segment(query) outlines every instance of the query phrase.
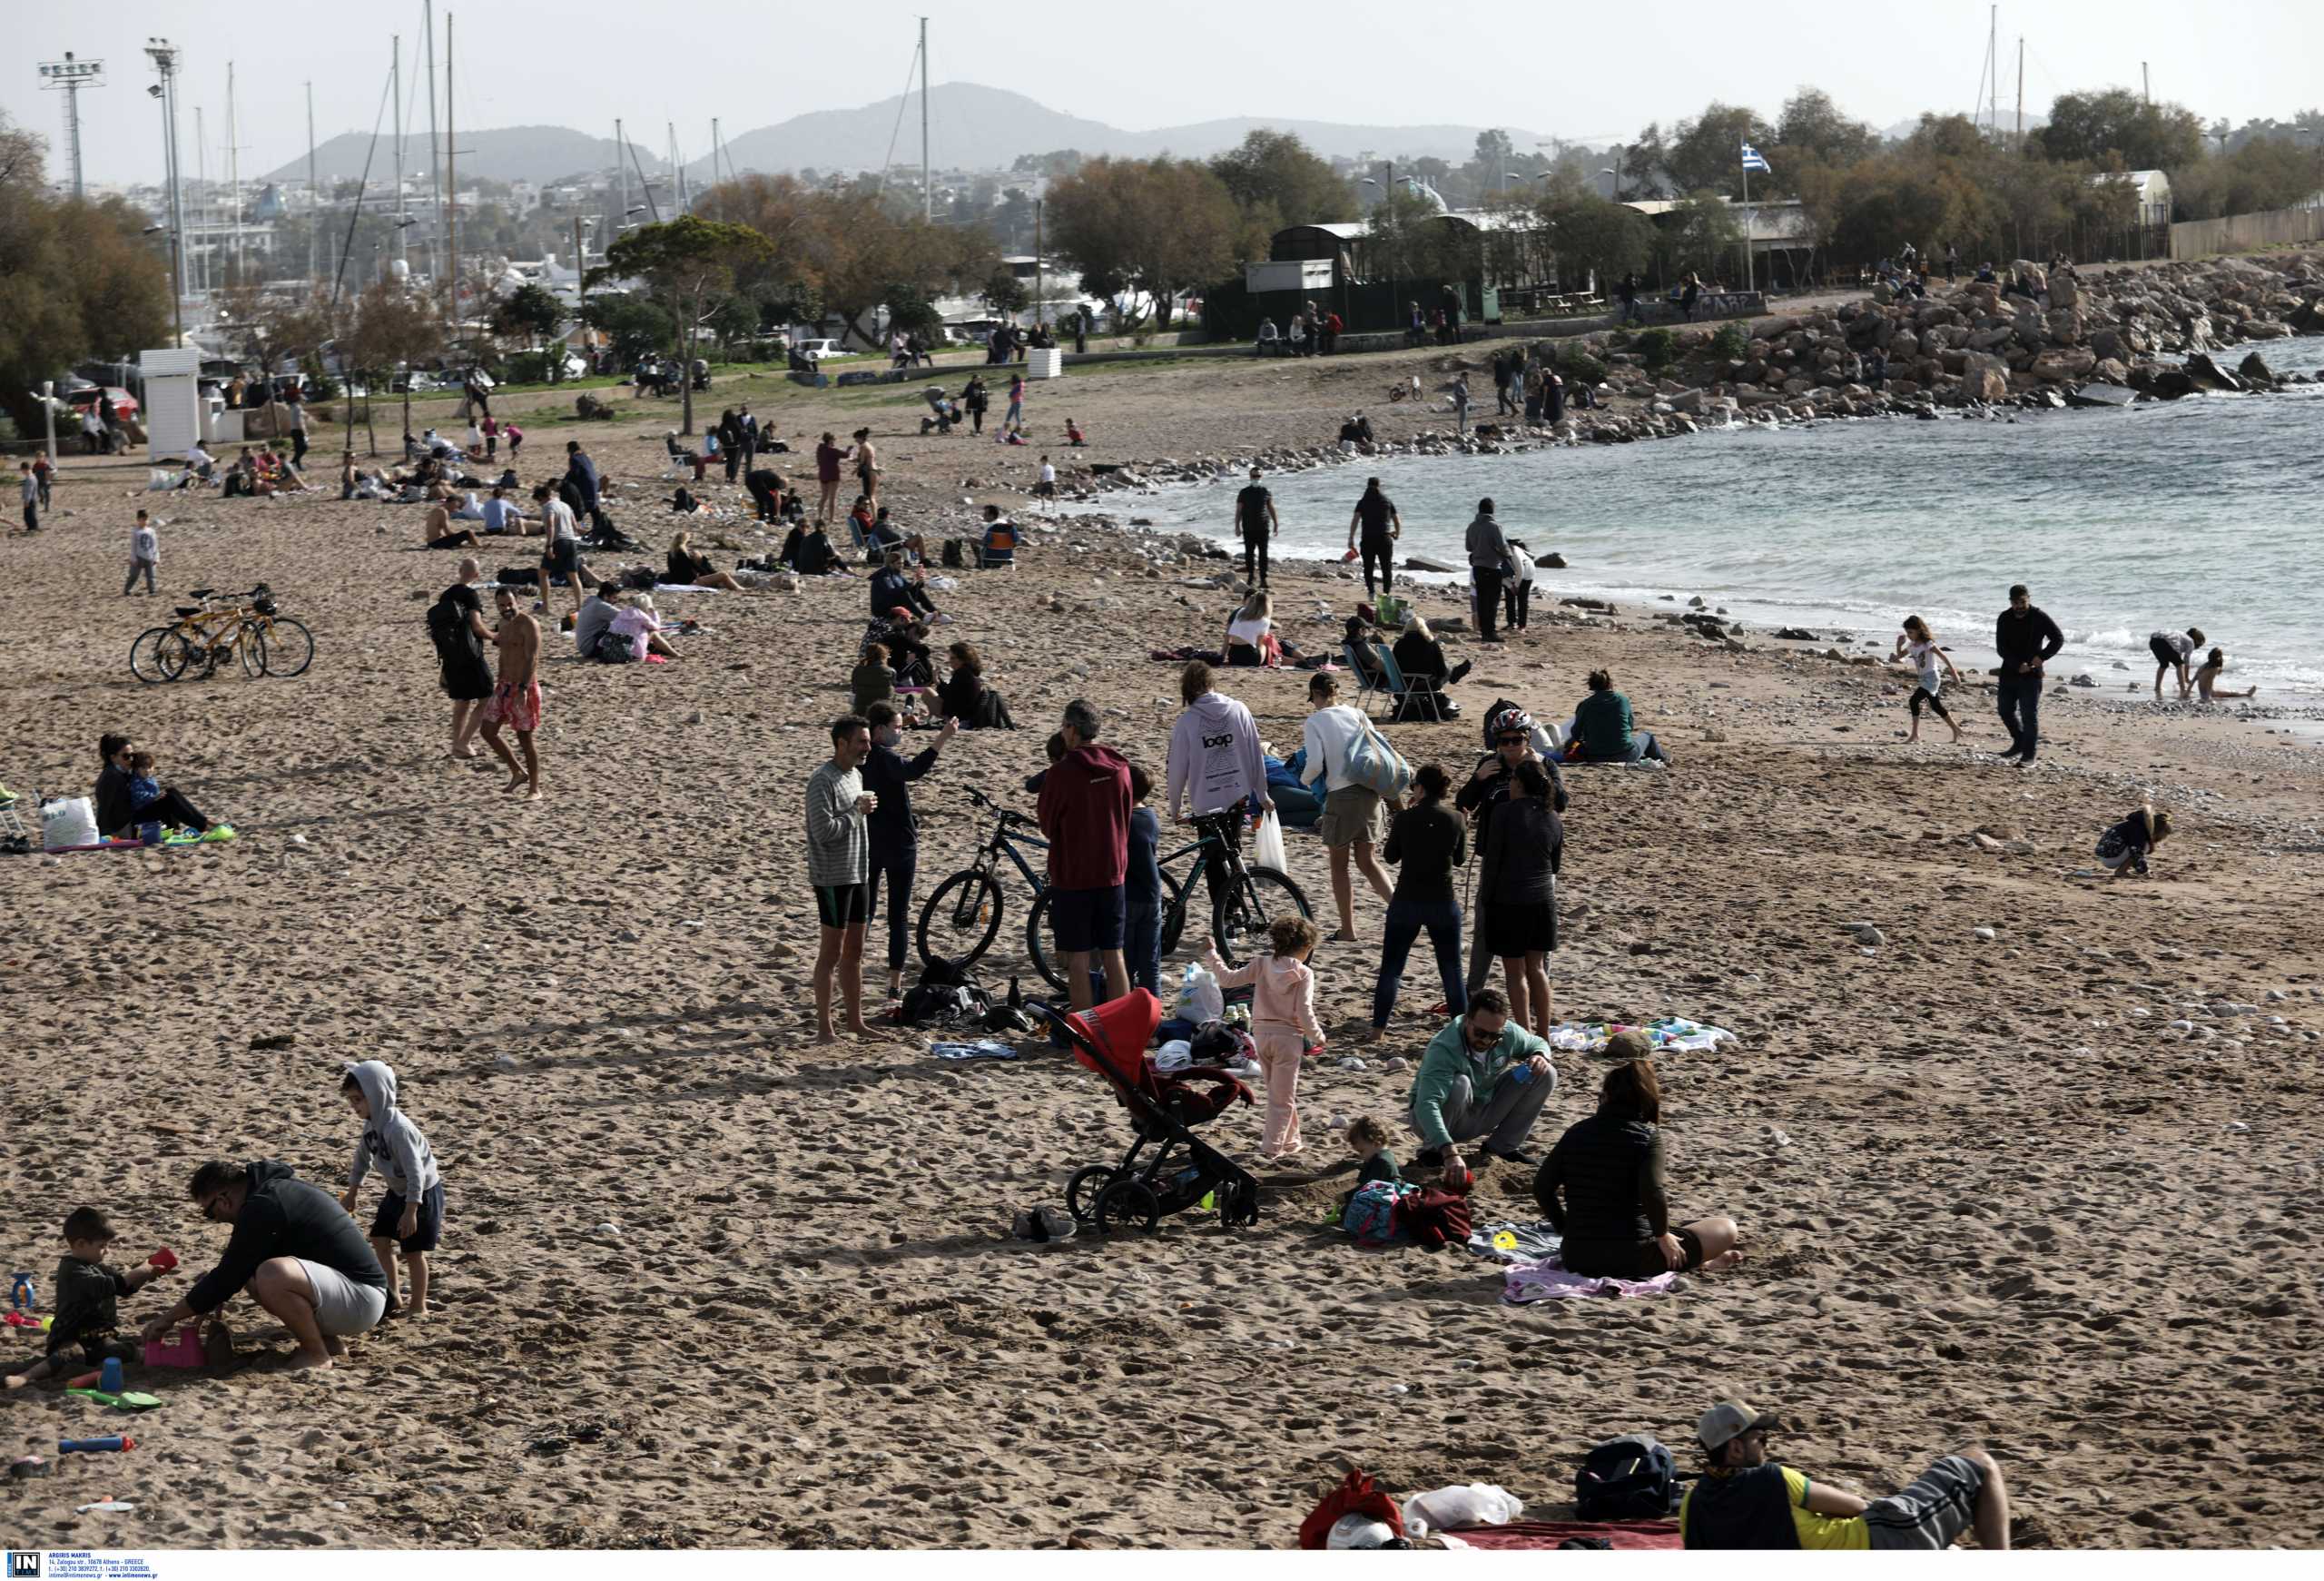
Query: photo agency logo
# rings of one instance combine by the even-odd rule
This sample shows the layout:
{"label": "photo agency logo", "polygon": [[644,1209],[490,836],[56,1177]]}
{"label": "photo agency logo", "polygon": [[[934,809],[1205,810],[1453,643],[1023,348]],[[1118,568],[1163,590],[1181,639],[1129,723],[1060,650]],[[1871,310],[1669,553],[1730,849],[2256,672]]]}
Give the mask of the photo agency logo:
{"label": "photo agency logo", "polygon": [[6,1554],[6,1581],[38,1581],[42,1574],[40,1552],[11,1551]]}

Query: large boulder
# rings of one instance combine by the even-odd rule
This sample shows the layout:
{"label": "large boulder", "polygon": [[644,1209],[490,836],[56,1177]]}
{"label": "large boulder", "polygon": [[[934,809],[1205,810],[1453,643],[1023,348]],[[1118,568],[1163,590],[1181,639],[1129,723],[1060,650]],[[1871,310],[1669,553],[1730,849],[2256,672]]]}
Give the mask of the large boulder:
{"label": "large boulder", "polygon": [[2034,359],[2029,370],[2036,378],[2046,383],[2082,381],[2094,368],[2098,360],[2087,348],[2069,347],[2046,351]]}
{"label": "large boulder", "polygon": [[2310,296],[2290,314],[2286,321],[2292,331],[2299,334],[2324,333],[2324,297]]}
{"label": "large boulder", "polygon": [[2199,391],[2194,380],[2184,369],[2162,368],[2155,371],[2152,380],[2152,393],[2165,400],[2175,400]]}
{"label": "large boulder", "polygon": [[2102,360],[2121,358],[2127,349],[2121,332],[2111,327],[2102,327],[2090,332],[2088,342],[2093,352]]}
{"label": "large boulder", "polygon": [[1965,357],[1962,375],[1962,389],[1965,399],[1974,401],[1995,402],[2006,400],[2010,392],[2008,369],[2001,360],[1985,353],[1972,352]]}
{"label": "large boulder", "polygon": [[2052,310],[2071,309],[2078,303],[2081,295],[2076,276],[2070,271],[2061,271],[2050,278],[2048,293]]}
{"label": "large boulder", "polygon": [[2239,376],[2251,383],[2259,385],[2271,385],[2277,381],[2277,376],[2260,353],[2254,350],[2240,363],[2238,371]]}
{"label": "large boulder", "polygon": [[2053,309],[2043,319],[2048,339],[2053,344],[2063,346],[2080,345],[2083,337],[2083,320],[2080,311],[2073,309]]}
{"label": "large boulder", "polygon": [[2240,321],[2237,327],[2237,338],[2246,341],[2267,340],[2289,337],[2292,332],[2286,324],[2273,320],[2248,319]]}
{"label": "large boulder", "polygon": [[2093,383],[2066,390],[2063,394],[2067,405],[2081,408],[2111,408],[2129,405],[2140,400],[2138,392],[2128,389],[2104,383]]}
{"label": "large boulder", "polygon": [[2093,377],[2098,380],[2110,384],[2123,385],[2130,382],[2128,367],[2118,359],[2106,358],[2099,360],[2093,371]]}
{"label": "large boulder", "polygon": [[2219,365],[2208,352],[2199,351],[2189,355],[2184,365],[2184,371],[2195,388],[2216,392],[2240,392],[2247,388],[2243,380]]}

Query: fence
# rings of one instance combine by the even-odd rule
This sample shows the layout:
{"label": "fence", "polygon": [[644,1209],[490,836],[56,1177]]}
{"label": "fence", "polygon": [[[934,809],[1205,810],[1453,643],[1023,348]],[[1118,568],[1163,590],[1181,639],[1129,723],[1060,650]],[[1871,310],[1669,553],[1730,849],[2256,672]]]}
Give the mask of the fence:
{"label": "fence", "polygon": [[2169,254],[2176,261],[2275,245],[2324,241],[2324,208],[2313,207],[2227,216],[2214,220],[2175,223],[2170,226]]}

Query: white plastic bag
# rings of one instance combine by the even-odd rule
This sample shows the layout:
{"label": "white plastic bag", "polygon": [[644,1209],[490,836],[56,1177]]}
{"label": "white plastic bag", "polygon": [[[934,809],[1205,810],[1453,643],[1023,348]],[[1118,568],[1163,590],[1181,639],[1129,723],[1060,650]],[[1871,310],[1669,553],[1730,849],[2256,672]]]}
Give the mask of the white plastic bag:
{"label": "white plastic bag", "polygon": [[1281,872],[1287,871],[1287,856],[1279,819],[1275,811],[1271,809],[1265,813],[1257,827],[1254,842],[1254,856],[1256,865]]}
{"label": "white plastic bag", "polygon": [[1187,967],[1172,1013],[1175,1017],[1191,1022],[1197,1025],[1222,1018],[1224,1012],[1223,991],[1214,975],[1199,963],[1190,963]]}
{"label": "white plastic bag", "polygon": [[96,844],[99,837],[90,797],[54,797],[40,803],[44,850],[52,851]]}
{"label": "white plastic bag", "polygon": [[1472,1484],[1446,1487],[1414,1496],[1403,1506],[1406,1537],[1417,1538],[1432,1529],[1452,1530],[1469,1527],[1507,1524],[1523,1512],[1522,1500],[1496,1485]]}

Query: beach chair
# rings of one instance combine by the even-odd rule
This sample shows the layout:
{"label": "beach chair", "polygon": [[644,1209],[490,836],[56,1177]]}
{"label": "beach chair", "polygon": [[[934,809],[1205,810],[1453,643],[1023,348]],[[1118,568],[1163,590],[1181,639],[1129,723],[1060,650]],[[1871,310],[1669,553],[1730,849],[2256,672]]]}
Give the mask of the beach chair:
{"label": "beach chair", "polygon": [[1361,660],[1357,645],[1352,641],[1343,641],[1343,656],[1345,666],[1354,676],[1358,689],[1357,705],[1368,718],[1372,713],[1372,701],[1376,697],[1388,697],[1390,694],[1384,680],[1375,683],[1372,677],[1372,672]]}
{"label": "beach chair", "polygon": [[1386,681],[1384,690],[1391,703],[1388,718],[1391,722],[1423,721],[1435,723],[1447,716],[1439,707],[1444,695],[1432,687],[1413,683],[1399,667],[1387,644],[1374,641],[1374,646],[1381,662]]}
{"label": "beach chair", "polygon": [[1002,523],[996,525],[986,532],[979,547],[979,569],[1013,568],[1018,540],[1014,525]]}

